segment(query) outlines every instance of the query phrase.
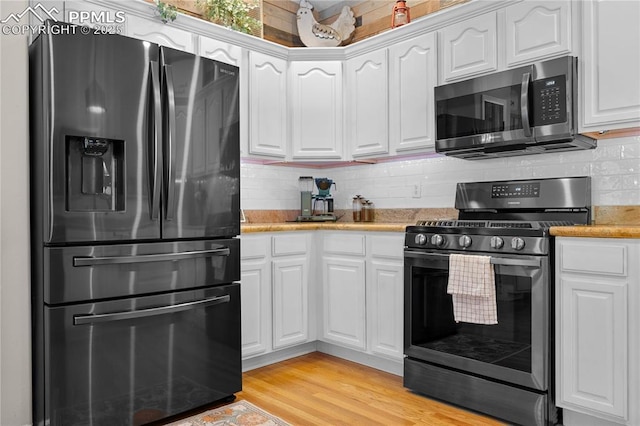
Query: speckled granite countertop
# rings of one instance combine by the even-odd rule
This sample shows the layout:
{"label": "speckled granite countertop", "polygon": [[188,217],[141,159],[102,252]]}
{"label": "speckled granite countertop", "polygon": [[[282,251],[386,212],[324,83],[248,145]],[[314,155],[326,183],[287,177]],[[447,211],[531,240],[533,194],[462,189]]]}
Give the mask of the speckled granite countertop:
{"label": "speckled granite countertop", "polygon": [[338,222],[289,222],[285,223],[269,223],[241,224],[241,234],[264,232],[304,231],[321,230],[363,231],[390,232],[405,232],[405,229],[408,224],[400,223],[379,223],[375,222],[356,223],[346,222],[342,223]]}
{"label": "speckled granite countertop", "polygon": [[550,227],[550,234],[554,236],[567,237],[580,237],[603,238],[640,238],[640,226],[636,225],[593,225],[589,226]]}

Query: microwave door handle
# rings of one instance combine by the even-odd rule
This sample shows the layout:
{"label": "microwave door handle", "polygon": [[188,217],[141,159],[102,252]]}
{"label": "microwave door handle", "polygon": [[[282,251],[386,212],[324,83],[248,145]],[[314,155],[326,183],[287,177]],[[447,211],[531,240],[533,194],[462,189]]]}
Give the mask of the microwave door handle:
{"label": "microwave door handle", "polygon": [[529,72],[523,74],[521,86],[521,113],[523,129],[525,137],[532,137],[532,132],[531,125],[529,115],[529,90],[531,75]]}
{"label": "microwave door handle", "polygon": [[172,220],[174,215],[175,191],[175,173],[173,147],[176,137],[176,119],[175,115],[176,111],[175,96],[172,67],[169,65],[164,65],[164,74],[168,111],[166,111],[168,128],[165,134],[166,142],[166,148],[165,155],[167,159],[166,164],[167,171],[166,175],[167,181],[165,182],[166,194],[166,214],[165,216],[166,220]]}
{"label": "microwave door handle", "polygon": [[162,139],[162,127],[161,96],[158,63],[152,61],[150,64],[150,72],[152,96],[153,120],[152,161],[151,167],[152,171],[151,186],[151,220],[156,220],[159,218],[160,202],[160,175],[161,171],[159,165],[160,161],[159,156],[160,152],[159,145]]}
{"label": "microwave door handle", "polygon": [[101,314],[83,314],[74,316],[73,321],[73,325],[89,325],[113,321],[141,318],[152,316],[179,312],[189,310],[200,307],[205,307],[217,304],[227,303],[230,302],[230,295],[225,295],[207,299],[173,305],[152,308],[132,311],[117,312]]}

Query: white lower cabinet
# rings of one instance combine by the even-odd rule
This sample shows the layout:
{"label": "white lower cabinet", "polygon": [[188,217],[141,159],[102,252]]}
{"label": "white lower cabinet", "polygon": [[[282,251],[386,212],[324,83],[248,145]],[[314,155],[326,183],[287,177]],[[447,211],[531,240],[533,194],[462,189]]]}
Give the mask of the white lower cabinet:
{"label": "white lower cabinet", "polygon": [[403,233],[367,233],[335,232],[324,234],[322,238],[323,268],[322,282],[323,302],[322,339],[327,342],[398,361],[403,359]]}
{"label": "white lower cabinet", "polygon": [[383,234],[373,233],[367,236],[367,245],[369,257],[367,263],[367,318],[369,342],[369,349],[372,353],[400,361],[403,359],[404,281],[403,253],[404,239],[403,233]]}
{"label": "white lower cabinet", "polygon": [[287,347],[303,343],[314,337],[310,333],[310,316],[314,312],[309,310],[310,284],[310,256],[312,252],[312,233],[299,233],[257,234],[241,236],[241,289],[242,355],[244,359],[266,354]]}
{"label": "white lower cabinet", "polygon": [[254,368],[314,350],[321,350],[397,374],[401,374],[403,355],[403,320],[404,316],[403,293],[403,260],[404,234],[399,232],[299,231],[241,235],[242,354],[246,368]]}
{"label": "white lower cabinet", "polygon": [[323,256],[323,275],[322,279],[323,307],[323,340],[330,342],[337,343],[354,349],[365,350],[366,346],[365,334],[366,330],[365,305],[365,259]]}
{"label": "white lower cabinet", "polygon": [[243,358],[265,353],[271,349],[271,278],[269,256],[269,236],[263,235],[241,236],[241,330],[242,354]]}
{"label": "white lower cabinet", "polygon": [[303,233],[294,235],[277,235],[272,237],[272,253],[274,257],[272,262],[273,284],[273,348],[277,349],[305,342],[309,339],[309,264],[310,234]]}
{"label": "white lower cabinet", "polygon": [[575,238],[557,238],[556,271],[556,369],[557,405],[565,409],[565,425],[592,424],[612,424],[640,425],[640,366],[638,362],[640,355],[640,240]]}

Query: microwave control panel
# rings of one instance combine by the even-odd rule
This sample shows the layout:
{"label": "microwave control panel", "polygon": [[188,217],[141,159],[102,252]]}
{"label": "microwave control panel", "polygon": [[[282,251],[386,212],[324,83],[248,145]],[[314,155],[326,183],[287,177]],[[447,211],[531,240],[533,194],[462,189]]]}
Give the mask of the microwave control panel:
{"label": "microwave control panel", "polygon": [[560,123],[564,123],[567,119],[567,101],[566,78],[563,74],[558,76],[537,80],[533,82],[533,111],[534,125],[539,126]]}

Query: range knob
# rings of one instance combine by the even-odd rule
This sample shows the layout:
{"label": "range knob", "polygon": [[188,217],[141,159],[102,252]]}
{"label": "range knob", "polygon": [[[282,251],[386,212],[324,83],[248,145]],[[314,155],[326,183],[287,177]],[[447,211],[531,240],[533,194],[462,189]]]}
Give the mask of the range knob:
{"label": "range knob", "polygon": [[460,246],[466,248],[470,247],[472,242],[472,238],[466,235],[460,236],[458,241]]}
{"label": "range knob", "polygon": [[511,241],[511,247],[514,249],[518,251],[523,249],[525,246],[525,242],[522,238],[518,237],[514,237]]}
{"label": "range knob", "polygon": [[427,237],[423,234],[417,234],[415,237],[414,242],[415,240],[415,244],[420,245],[425,245],[427,242]]}
{"label": "range knob", "polygon": [[444,238],[440,235],[438,234],[436,234],[431,237],[431,244],[435,245],[435,246],[439,247],[443,246],[444,242]]}
{"label": "range knob", "polygon": [[504,245],[504,240],[500,237],[497,236],[493,236],[490,240],[490,244],[491,248],[496,249],[501,249]]}

